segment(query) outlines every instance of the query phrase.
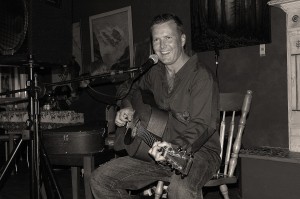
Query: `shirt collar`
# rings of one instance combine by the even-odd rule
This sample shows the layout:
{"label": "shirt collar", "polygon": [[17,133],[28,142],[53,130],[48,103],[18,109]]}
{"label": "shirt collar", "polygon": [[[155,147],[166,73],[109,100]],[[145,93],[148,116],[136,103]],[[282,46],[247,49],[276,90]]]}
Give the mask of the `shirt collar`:
{"label": "shirt collar", "polygon": [[181,79],[183,77],[189,75],[190,72],[194,71],[193,68],[195,68],[197,64],[198,59],[197,54],[196,54],[191,57],[190,58],[183,66],[176,74],[176,77]]}

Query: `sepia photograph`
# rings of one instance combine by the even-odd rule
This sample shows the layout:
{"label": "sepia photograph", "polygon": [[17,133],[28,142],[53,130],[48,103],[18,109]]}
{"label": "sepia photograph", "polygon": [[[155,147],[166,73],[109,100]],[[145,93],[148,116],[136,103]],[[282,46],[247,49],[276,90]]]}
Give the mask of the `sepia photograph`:
{"label": "sepia photograph", "polygon": [[300,155],[300,0],[101,0],[0,0],[0,91],[5,93],[0,98],[0,199],[211,199],[300,199]]}

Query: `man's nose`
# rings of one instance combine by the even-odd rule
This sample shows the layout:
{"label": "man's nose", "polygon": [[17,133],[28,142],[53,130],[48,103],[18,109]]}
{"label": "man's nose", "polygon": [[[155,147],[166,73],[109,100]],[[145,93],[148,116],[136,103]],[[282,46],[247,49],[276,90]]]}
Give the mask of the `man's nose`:
{"label": "man's nose", "polygon": [[160,48],[163,49],[167,47],[165,46],[167,46],[165,41],[163,39],[160,44]]}

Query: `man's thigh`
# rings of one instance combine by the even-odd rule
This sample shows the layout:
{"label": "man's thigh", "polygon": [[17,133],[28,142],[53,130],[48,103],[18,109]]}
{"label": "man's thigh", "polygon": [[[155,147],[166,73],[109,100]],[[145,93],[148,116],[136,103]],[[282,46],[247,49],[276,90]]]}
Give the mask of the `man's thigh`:
{"label": "man's thigh", "polygon": [[99,178],[111,180],[112,184],[111,185],[119,189],[130,189],[134,190],[142,188],[158,180],[167,180],[171,175],[170,169],[161,166],[157,164],[143,161],[127,156],[126,157],[122,157],[114,159],[102,165],[93,172],[92,176]]}
{"label": "man's thigh", "polygon": [[211,179],[213,175],[218,169],[220,164],[218,158],[213,157],[211,154],[206,151],[198,151],[195,155],[192,167],[187,176],[183,178],[179,175],[172,175],[170,180],[170,184],[168,189],[169,195],[171,199],[180,199],[184,197],[186,199],[198,199],[202,198],[202,188],[207,181]]}

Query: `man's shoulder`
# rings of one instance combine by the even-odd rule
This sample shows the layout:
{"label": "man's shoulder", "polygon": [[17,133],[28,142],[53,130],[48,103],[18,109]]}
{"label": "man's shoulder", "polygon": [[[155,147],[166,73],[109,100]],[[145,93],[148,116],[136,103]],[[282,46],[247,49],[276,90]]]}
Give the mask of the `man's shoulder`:
{"label": "man's shoulder", "polygon": [[214,78],[215,74],[212,67],[210,67],[206,64],[204,62],[198,61],[196,67],[195,66],[195,71],[197,74],[197,76],[199,76],[203,78]]}
{"label": "man's shoulder", "polygon": [[157,63],[157,64],[150,68],[150,69],[146,74],[146,75],[151,76],[157,77],[162,74],[163,74],[165,69],[164,65],[160,62]]}

